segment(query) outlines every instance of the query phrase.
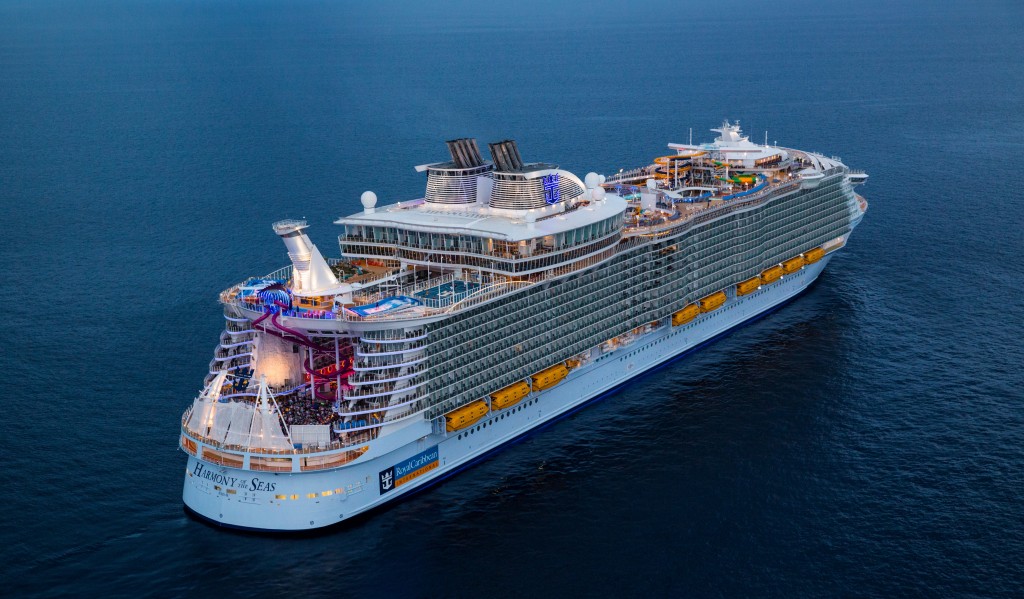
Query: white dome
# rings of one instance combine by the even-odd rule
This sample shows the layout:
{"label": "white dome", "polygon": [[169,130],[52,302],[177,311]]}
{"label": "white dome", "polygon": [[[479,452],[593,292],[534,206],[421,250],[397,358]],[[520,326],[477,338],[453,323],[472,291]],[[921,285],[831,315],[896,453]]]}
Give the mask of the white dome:
{"label": "white dome", "polygon": [[375,193],[371,191],[366,191],[361,194],[360,199],[361,203],[365,210],[369,211],[373,210],[377,202],[377,197]]}

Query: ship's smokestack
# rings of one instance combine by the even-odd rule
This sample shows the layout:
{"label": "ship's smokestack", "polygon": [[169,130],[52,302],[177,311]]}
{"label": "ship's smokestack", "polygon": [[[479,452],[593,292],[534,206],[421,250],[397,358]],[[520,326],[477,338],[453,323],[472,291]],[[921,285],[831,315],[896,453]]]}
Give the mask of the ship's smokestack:
{"label": "ship's smokestack", "polygon": [[515,141],[513,140],[504,140],[502,141],[488,144],[489,148],[496,170],[501,171],[520,171],[524,166]]}
{"label": "ship's smokestack", "polygon": [[338,287],[339,283],[322,255],[306,234],[307,223],[303,220],[285,220],[274,223],[273,229],[282,239],[286,246],[293,265],[293,280],[292,285],[293,291],[311,292],[318,290]]}
{"label": "ship's smokestack", "polygon": [[481,156],[475,139],[469,138],[458,138],[460,139],[450,140],[446,142],[453,161],[457,168],[471,168],[483,165],[483,160]]}

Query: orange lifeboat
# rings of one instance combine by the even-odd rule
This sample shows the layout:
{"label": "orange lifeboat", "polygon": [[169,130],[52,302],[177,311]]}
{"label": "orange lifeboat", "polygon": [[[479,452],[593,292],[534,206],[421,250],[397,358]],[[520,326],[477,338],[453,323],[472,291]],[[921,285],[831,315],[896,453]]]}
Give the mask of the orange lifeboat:
{"label": "orange lifeboat", "polygon": [[491,394],[491,405],[492,409],[504,409],[513,405],[520,401],[530,393],[530,386],[524,381],[520,381]]}
{"label": "orange lifeboat", "polygon": [[681,310],[672,314],[672,326],[679,326],[687,323],[694,319],[698,315],[700,314],[700,307],[696,304],[689,304]]}
{"label": "orange lifeboat", "polygon": [[807,265],[808,264],[812,264],[820,260],[825,254],[824,250],[820,247],[816,247],[804,253],[803,257]]}
{"label": "orange lifeboat", "polygon": [[726,302],[727,297],[724,291],[720,291],[703,298],[699,300],[700,312],[705,313],[718,309]]}
{"label": "orange lifeboat", "polygon": [[781,278],[784,273],[784,268],[780,265],[776,265],[762,272],[760,278],[763,284],[769,284]]}
{"label": "orange lifeboat", "polygon": [[452,432],[466,428],[474,424],[488,413],[488,409],[487,404],[482,399],[474,401],[459,408],[445,415],[447,432]]}
{"label": "orange lifeboat", "polygon": [[559,363],[555,365],[537,373],[531,376],[532,384],[533,391],[541,391],[553,387],[568,375],[569,370],[564,363]]}
{"label": "orange lifeboat", "polygon": [[797,256],[782,263],[782,266],[784,274],[791,274],[798,271],[802,268],[804,264],[804,260],[803,256]]}
{"label": "orange lifeboat", "polygon": [[737,293],[738,296],[743,296],[751,293],[757,290],[761,283],[760,277],[753,277],[753,278],[743,281],[736,285]]}

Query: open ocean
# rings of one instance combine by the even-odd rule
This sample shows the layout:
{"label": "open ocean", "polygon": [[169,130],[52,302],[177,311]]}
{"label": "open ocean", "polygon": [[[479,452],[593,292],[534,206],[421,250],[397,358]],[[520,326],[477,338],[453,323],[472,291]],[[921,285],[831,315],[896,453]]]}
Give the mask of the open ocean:
{"label": "open ocean", "polygon": [[[0,265],[2,276],[0,443],[0,592],[6,596],[378,597],[689,596],[1021,596],[1024,592],[1024,7],[1020,2],[655,2],[402,3],[262,0],[0,0]],[[180,498],[186,457],[177,448],[180,415],[198,391],[223,323],[216,294],[234,282],[284,266],[289,259],[270,222],[304,216],[325,255],[338,254],[334,218],[360,210],[359,193],[373,189],[384,202],[421,197],[426,181],[412,166],[444,158],[446,138],[517,139],[525,158],[554,162],[581,175],[646,164],[672,141],[709,140],[724,117],[738,119],[752,139],[831,154],[869,173],[867,217],[815,286],[787,307],[504,451],[471,470],[359,522],[312,537],[277,538],[220,531],[185,516]]]}

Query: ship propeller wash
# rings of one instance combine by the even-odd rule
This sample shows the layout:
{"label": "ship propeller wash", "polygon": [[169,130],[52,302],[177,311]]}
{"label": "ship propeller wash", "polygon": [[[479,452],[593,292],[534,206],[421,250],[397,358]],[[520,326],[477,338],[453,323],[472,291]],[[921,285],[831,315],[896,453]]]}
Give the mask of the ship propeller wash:
{"label": "ship propeller wash", "polygon": [[815,280],[861,219],[868,205],[854,190],[868,175],[851,171],[834,157],[750,142],[737,125],[724,122],[711,144],[669,144],[670,154],[606,178],[591,172],[582,179],[552,163],[525,163],[514,140],[488,144],[491,161],[484,160],[475,139],[447,141],[450,159],[416,167],[426,174],[426,197],[379,206],[373,192],[362,194],[363,212],[336,220],[341,229],[339,258],[325,258],[307,235],[305,220],[275,222],[273,231],[284,241],[291,264],[273,273],[247,279],[220,293],[226,321],[201,393],[182,416],[180,446],[188,457],[182,499],[190,512],[217,525],[265,531],[293,531],[326,527],[373,509],[443,477],[586,402],[610,393],[636,376],[784,303]]}

